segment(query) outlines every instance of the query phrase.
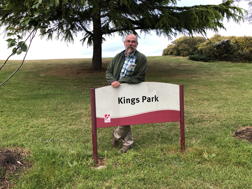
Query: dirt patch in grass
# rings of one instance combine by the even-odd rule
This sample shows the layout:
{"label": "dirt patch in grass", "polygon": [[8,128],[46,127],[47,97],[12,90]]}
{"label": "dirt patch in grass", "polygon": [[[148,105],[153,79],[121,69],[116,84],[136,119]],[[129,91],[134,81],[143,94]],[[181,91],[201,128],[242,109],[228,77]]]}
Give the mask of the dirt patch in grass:
{"label": "dirt patch in grass", "polygon": [[20,148],[3,148],[5,149],[0,149],[0,189],[7,189],[12,187],[14,185],[10,183],[9,179],[18,176],[19,171],[24,169],[30,167],[30,163],[27,161],[25,159],[29,153],[27,150]]}
{"label": "dirt patch in grass", "polygon": [[250,142],[252,142],[252,126],[248,126],[246,127],[242,127],[235,131],[234,136],[235,137],[241,139],[245,139],[249,141]]}

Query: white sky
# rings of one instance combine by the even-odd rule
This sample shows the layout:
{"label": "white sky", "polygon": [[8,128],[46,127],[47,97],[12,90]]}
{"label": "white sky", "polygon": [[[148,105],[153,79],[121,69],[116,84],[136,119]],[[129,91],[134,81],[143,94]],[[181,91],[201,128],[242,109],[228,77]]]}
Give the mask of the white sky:
{"label": "white sky", "polygon": [[[57,40],[46,40],[46,38],[41,39],[38,35],[33,41],[31,48],[28,54],[26,59],[52,59],[75,58],[92,58],[92,46],[83,45],[80,41],[81,37],[75,39],[75,43],[67,43],[63,41]],[[158,36],[153,32],[149,34],[140,34],[138,49],[147,56],[158,56],[162,55],[163,49],[167,47],[168,44],[179,36],[169,39],[163,36]],[[247,36],[251,35],[252,25],[247,22],[242,22],[239,24],[233,22],[229,22],[225,21],[226,30],[220,30],[218,34],[226,36]],[[123,47],[122,37],[115,35],[106,38],[106,40],[103,44],[103,52],[102,50],[103,57],[112,57],[119,52],[123,50],[124,46]],[[218,4],[222,2],[222,0],[180,0],[177,5],[184,6],[191,6],[197,4]],[[10,53],[10,49],[7,49],[6,38],[3,31],[1,29],[0,34],[0,59],[6,59]],[[236,5],[247,9],[248,7],[246,2],[241,2]],[[210,31],[206,33],[208,38],[212,37],[215,33]],[[24,58],[22,53],[21,55],[13,57],[12,59],[20,59]]]}

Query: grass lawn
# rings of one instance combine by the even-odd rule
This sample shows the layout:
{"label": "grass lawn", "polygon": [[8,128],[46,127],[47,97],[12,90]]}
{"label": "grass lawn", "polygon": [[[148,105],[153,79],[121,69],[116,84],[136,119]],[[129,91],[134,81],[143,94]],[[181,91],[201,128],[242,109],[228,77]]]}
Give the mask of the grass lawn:
{"label": "grass lawn", "polygon": [[[252,64],[246,63],[214,62],[207,63],[190,61],[182,57],[170,57],[148,57],[149,67],[146,80],[179,84],[185,85],[185,100],[186,150],[183,154],[179,152],[179,126],[175,123],[150,124],[133,126],[133,134],[136,142],[134,148],[125,154],[119,154],[117,149],[111,147],[111,133],[113,128],[98,129],[99,155],[104,158],[105,168],[101,169],[94,168],[92,157],[91,128],[89,100],[89,88],[105,86],[104,71],[94,72],[90,70],[90,59],[73,59],[38,61],[28,61],[19,73],[8,83],[0,89],[0,148],[22,147],[30,153],[27,159],[32,164],[30,168],[9,179],[16,189],[65,188],[142,188],[180,188],[184,189],[205,188],[223,188],[244,189],[252,188],[252,144],[245,140],[238,140],[232,136],[235,130],[244,126],[252,126]],[[12,63],[0,72],[1,81],[18,66],[18,62]],[[105,64],[111,59],[104,59]]]}

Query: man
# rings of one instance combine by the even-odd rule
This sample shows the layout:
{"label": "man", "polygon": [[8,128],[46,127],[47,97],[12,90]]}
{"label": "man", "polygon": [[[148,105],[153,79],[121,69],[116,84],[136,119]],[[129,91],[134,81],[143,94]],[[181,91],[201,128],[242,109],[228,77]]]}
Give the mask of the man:
{"label": "man", "polygon": [[[137,35],[130,34],[126,36],[124,42],[125,50],[116,55],[108,66],[106,73],[106,80],[112,87],[116,88],[120,87],[121,83],[136,84],[145,81],[145,74],[147,66],[147,61],[145,55],[136,50],[138,43]],[[121,140],[123,145],[119,152],[126,153],[132,146],[134,141],[133,141],[130,124],[126,126],[119,126],[114,130],[113,134],[112,145],[114,146],[118,145]]]}

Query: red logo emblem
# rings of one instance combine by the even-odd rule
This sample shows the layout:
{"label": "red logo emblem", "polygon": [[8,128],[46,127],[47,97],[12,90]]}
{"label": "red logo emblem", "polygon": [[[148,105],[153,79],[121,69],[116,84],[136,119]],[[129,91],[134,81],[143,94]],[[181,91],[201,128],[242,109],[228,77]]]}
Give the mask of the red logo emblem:
{"label": "red logo emblem", "polygon": [[110,114],[105,114],[104,117],[104,123],[111,123],[111,118]]}

